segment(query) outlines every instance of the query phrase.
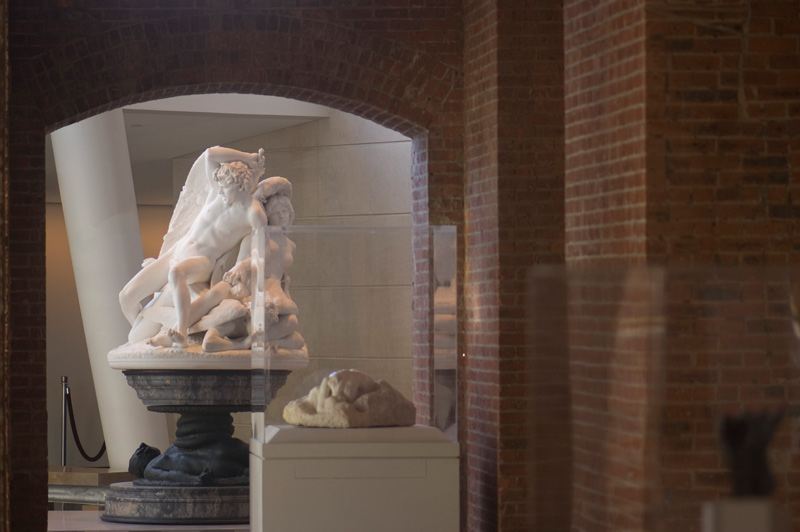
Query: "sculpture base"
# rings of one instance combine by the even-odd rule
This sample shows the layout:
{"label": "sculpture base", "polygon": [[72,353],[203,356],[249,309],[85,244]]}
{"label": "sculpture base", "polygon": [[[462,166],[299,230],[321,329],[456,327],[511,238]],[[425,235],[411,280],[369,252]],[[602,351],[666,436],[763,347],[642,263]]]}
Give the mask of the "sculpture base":
{"label": "sculpture base", "polygon": [[[127,523],[184,524],[236,524],[249,522],[249,484],[248,479],[249,445],[231,437],[233,430],[231,412],[263,410],[288,377],[290,370],[273,370],[269,372],[248,370],[125,370],[126,379],[150,411],[181,413],[174,444],[164,453],[146,463],[154,466],[163,478],[150,478],[151,482],[139,481],[111,484],[112,491],[106,498],[103,520]],[[213,478],[206,478],[201,466],[206,466]],[[164,480],[166,485],[156,484],[156,480]]]}
{"label": "sculpture base", "polygon": [[111,493],[106,497],[105,510],[101,517],[103,521],[132,523],[155,524],[236,524],[249,522],[249,486],[214,487],[139,486],[129,482],[111,484]]}
{"label": "sculpture base", "polygon": [[[251,439],[250,471],[252,483],[253,517],[250,524],[252,532],[342,532],[365,531],[396,532],[459,532],[459,446],[433,427],[425,426],[343,429],[297,427],[286,425],[275,426],[269,425],[259,436],[264,439]],[[306,510],[299,501],[314,501]]]}

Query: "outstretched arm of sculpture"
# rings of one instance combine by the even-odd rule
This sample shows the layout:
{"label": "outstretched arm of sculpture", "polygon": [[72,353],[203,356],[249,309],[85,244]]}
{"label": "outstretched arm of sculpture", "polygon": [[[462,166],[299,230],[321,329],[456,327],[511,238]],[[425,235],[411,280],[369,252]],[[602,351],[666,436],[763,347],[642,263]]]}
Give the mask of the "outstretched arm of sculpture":
{"label": "outstretched arm of sculpture", "polygon": [[254,183],[264,174],[265,168],[265,161],[264,150],[262,149],[255,153],[249,153],[225,147],[216,146],[206,150],[206,176],[211,182],[213,189],[216,184],[213,179],[214,173],[222,163],[237,161],[241,161],[247,164],[252,170]]}
{"label": "outstretched arm of sculpture", "polygon": [[223,274],[222,281],[231,284],[233,297],[245,297],[250,294],[249,288],[252,258],[246,255],[243,259],[239,260],[230,270]]}
{"label": "outstretched arm of sculpture", "polygon": [[[264,278],[263,289],[264,293],[266,317],[268,323],[273,324],[277,323],[281,314],[296,314],[298,310],[297,306],[283,289],[282,283],[284,277],[281,250],[271,249],[271,246],[266,246],[262,267]],[[231,293],[235,297],[240,298],[250,294],[252,258],[248,257],[240,261],[230,270],[223,275],[223,281],[229,283],[232,287]]]}

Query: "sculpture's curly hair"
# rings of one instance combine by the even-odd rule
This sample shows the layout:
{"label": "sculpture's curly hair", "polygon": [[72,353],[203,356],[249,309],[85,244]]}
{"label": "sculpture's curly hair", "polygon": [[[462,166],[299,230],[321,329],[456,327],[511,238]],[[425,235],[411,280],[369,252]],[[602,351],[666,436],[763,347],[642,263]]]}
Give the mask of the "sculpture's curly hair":
{"label": "sculpture's curly hair", "polygon": [[245,163],[241,161],[234,161],[227,163],[222,163],[218,169],[214,173],[214,180],[219,183],[237,187],[241,191],[248,192],[252,190],[254,184],[253,182],[254,178],[249,166]]}

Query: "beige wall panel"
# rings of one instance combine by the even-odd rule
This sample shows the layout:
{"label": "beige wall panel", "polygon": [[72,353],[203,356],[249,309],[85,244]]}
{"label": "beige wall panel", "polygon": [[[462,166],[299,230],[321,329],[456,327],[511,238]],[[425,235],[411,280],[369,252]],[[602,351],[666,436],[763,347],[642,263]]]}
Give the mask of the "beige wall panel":
{"label": "beige wall panel", "polygon": [[380,286],[376,287],[352,287],[312,289],[298,289],[291,293],[299,308],[307,310],[299,315],[301,332],[307,341],[310,357],[331,358],[387,358],[411,356],[411,286],[392,287]]}
{"label": "beige wall panel", "polygon": [[320,198],[325,198],[320,203],[320,216],[391,214],[410,212],[411,186],[410,172],[411,150],[410,141],[379,144],[358,145],[324,148],[320,149]]}
{"label": "beige wall panel", "polygon": [[334,232],[315,234],[300,232],[292,234],[291,238],[297,245],[294,264],[290,272],[293,287],[321,286],[410,285],[412,277],[411,240],[411,230],[389,230],[372,233],[342,233]]}
{"label": "beige wall panel", "polygon": [[370,121],[339,111],[332,111],[330,119],[320,122],[321,136],[320,145],[340,145],[404,141],[409,141],[408,138],[390,129],[385,128]]}

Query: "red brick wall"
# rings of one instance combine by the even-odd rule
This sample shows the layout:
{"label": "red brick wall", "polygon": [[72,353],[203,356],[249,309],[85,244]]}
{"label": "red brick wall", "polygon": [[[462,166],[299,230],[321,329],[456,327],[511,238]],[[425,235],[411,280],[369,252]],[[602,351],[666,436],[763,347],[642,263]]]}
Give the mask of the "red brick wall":
{"label": "red brick wall", "polygon": [[[741,2],[694,3],[648,2],[646,12],[639,2],[571,2],[565,7],[567,260],[573,263],[638,262],[644,260],[676,266],[794,264],[797,259],[797,173],[800,28],[798,2]],[[797,373],[784,342],[789,289],[777,282],[771,287],[755,282],[761,293],[745,290],[737,279],[721,289],[700,288],[709,279],[701,272],[694,281],[694,293],[669,291],[668,335],[665,352],[666,398],[660,420],[663,448],[658,460],[663,471],[649,480],[662,486],[653,507],[666,529],[699,530],[699,503],[727,494],[729,484],[713,423],[721,412],[786,404],[793,387],[782,384]],[[779,500],[795,507],[795,450],[792,427],[784,426],[774,441]],[[594,504],[585,486],[592,478],[575,475],[574,519],[596,519],[601,523],[613,517],[608,499]],[[599,386],[600,396],[616,396],[610,372],[621,369],[617,360],[602,364],[607,374],[573,385],[580,396]],[[644,128],[627,143],[619,139],[620,125],[631,126]],[[585,464],[576,434],[575,468]],[[646,79],[647,106],[643,122],[641,86]],[[623,83],[627,75],[637,88],[631,93]],[[606,488],[594,491],[594,497],[610,497]],[[642,43],[646,36],[646,64],[642,65]],[[593,458],[612,459],[612,453],[601,453]],[[646,181],[640,170],[646,161]]]}
{"label": "red brick wall", "polygon": [[[645,3],[635,0],[609,0],[605,1],[567,0],[564,7],[565,86],[565,158],[566,262],[571,265],[622,266],[646,262],[646,97]],[[647,317],[650,298],[639,301],[624,290],[650,287],[627,286],[624,276],[611,275],[607,278],[583,279],[580,286],[567,286],[569,381],[572,403],[572,488],[571,525],[573,530],[643,530],[651,524],[647,511],[653,494],[647,480],[655,470],[655,461],[648,459],[653,439],[647,437],[653,431],[648,394],[650,359],[642,343],[647,341],[647,332],[639,337],[624,331],[637,310]]]}
{"label": "red brick wall", "polygon": [[498,214],[498,128],[497,113],[498,97],[496,56],[498,23],[496,7],[487,2],[464,2],[464,161],[465,183],[464,226],[466,254],[464,294],[466,320],[464,388],[466,417],[464,456],[467,521],[464,529],[472,531],[498,529],[497,496],[500,379],[498,363],[499,351],[499,327]]}
{"label": "red brick wall", "polygon": [[656,531],[662,516],[653,512],[660,495],[658,483],[653,481],[659,474],[658,456],[661,364],[660,342],[663,329],[660,319],[663,283],[659,271],[633,270],[571,276],[566,290],[570,348],[570,382],[572,394],[573,473],[572,530],[601,531]]}
{"label": "red brick wall", "polygon": [[[778,270],[748,271],[746,276],[735,270],[692,269],[672,272],[668,283],[665,385],[665,401],[662,420],[662,472],[663,498],[660,506],[667,529],[700,530],[697,518],[702,502],[729,495],[731,487],[728,469],[721,456],[717,424],[723,415],[763,410],[771,411],[794,406],[798,396],[795,384],[800,376],[800,366],[796,363],[797,341],[791,330],[789,298],[797,295],[797,278]],[[800,452],[796,442],[797,419],[785,420],[771,443],[770,463],[776,475],[775,501],[792,509],[795,530],[800,529],[797,477]]]}
{"label": "red brick wall", "polygon": [[[177,1],[166,9],[150,1],[109,5],[91,4],[79,0],[54,4],[45,0],[11,1],[10,187],[11,334],[10,345],[13,528],[21,530],[44,530],[46,481],[44,362],[44,131],[111,108],[143,100],[195,93],[234,92],[278,95],[328,105],[372,120],[414,138],[413,215],[415,224],[462,223],[462,178],[461,21],[460,2],[440,1],[388,7],[385,2],[338,2],[335,7],[298,7],[294,1],[272,2],[265,7],[233,1],[220,1],[207,8]],[[427,361],[416,361],[418,400],[425,401],[428,387]],[[414,353],[423,358],[430,350],[428,338],[415,338]],[[492,498],[481,494],[475,505],[481,511],[492,506]],[[422,306],[414,311],[417,325],[428,319]],[[421,270],[417,282],[424,283],[431,276]]]}
{"label": "red brick wall", "polygon": [[[7,228],[9,168],[8,161],[8,106],[7,97],[3,96],[0,110],[0,192],[0,221],[0,262],[3,266],[0,270],[0,285],[2,292],[0,307],[2,311],[2,326],[0,326],[0,344],[3,354],[7,353],[8,327],[8,270],[6,249],[8,244]],[[8,379],[7,360],[5,355],[0,363],[0,531],[8,532],[9,484],[9,422]],[[7,94],[8,86],[8,17],[7,2],[0,6],[0,59],[0,93]]]}
{"label": "red brick wall", "polygon": [[[534,506],[542,508],[549,520],[546,525],[537,517],[533,522],[534,530],[617,531],[657,531],[663,517],[658,511],[661,497],[659,459],[663,377],[661,343],[665,329],[661,317],[664,281],[662,271],[639,269],[578,270],[567,271],[558,267],[534,270],[529,277],[528,292],[530,310],[529,333],[529,361],[532,372],[532,397],[549,397],[549,403],[542,400],[530,415],[530,440],[551,462],[534,462],[532,481],[550,489],[547,500],[534,496]],[[546,405],[552,415],[548,419]]]}
{"label": "red brick wall", "polygon": [[[648,2],[647,44],[648,210],[648,258],[678,267],[794,265],[798,262],[798,197],[800,150],[800,1],[715,2],[688,6],[659,1]],[[791,383],[798,371],[786,344],[788,295],[797,291],[775,272],[754,273],[749,286],[736,277],[709,284],[709,271],[701,269],[695,278],[686,278],[669,292],[669,331],[666,347],[666,400],[663,422],[663,510],[667,529],[698,530],[699,502],[725,495],[730,490],[726,469],[721,461],[714,423],[723,412],[783,405],[794,395]],[[777,499],[793,508],[795,530],[800,529],[796,486],[792,479],[797,475],[796,421],[785,423],[773,442],[775,468],[779,471]],[[774,276],[774,286],[762,284]]]}
{"label": "red brick wall", "polygon": [[[542,530],[557,530],[563,528],[565,512],[554,503],[563,493],[561,481],[544,480],[543,469],[566,463],[569,455],[563,445],[552,444],[565,434],[563,420],[567,383],[563,381],[547,387],[530,387],[531,378],[562,372],[565,361],[551,358],[539,358],[535,367],[529,367],[525,336],[527,311],[524,289],[527,269],[535,265],[564,262],[564,78],[562,1],[539,0],[502,5],[497,17],[497,208],[499,283],[499,437],[498,470],[499,528],[505,531],[529,531],[533,525]],[[527,412],[536,411],[536,431],[550,436],[529,439],[526,430]]]}
{"label": "red brick wall", "polygon": [[531,270],[527,276],[526,289],[527,354],[525,394],[531,403],[526,414],[526,428],[528,465],[518,469],[527,476],[528,490],[526,519],[530,530],[571,530],[573,496],[573,419],[570,365],[569,321],[567,295],[567,278],[561,268]]}
{"label": "red brick wall", "polygon": [[[465,303],[468,310],[466,338],[467,476],[468,530],[529,530],[533,523],[546,528],[563,524],[558,508],[548,504],[556,492],[540,470],[534,479],[524,473],[554,461],[552,440],[530,439],[526,427],[530,409],[537,410],[537,429],[563,433],[563,400],[567,393],[566,385],[538,389],[535,396],[528,384],[532,371],[558,371],[561,361],[551,359],[534,369],[527,367],[525,343],[526,311],[524,292],[525,271],[534,264],[563,262],[563,69],[561,5],[557,2],[539,1],[498,6],[487,2],[467,2],[464,7],[465,54],[465,226],[466,262]],[[497,499],[497,511],[479,511],[483,492]]]}
{"label": "red brick wall", "polygon": [[646,252],[645,99],[645,3],[638,0],[566,0],[564,10],[565,82],[565,135],[566,257],[570,263],[638,263],[643,261]]}
{"label": "red brick wall", "polygon": [[795,190],[800,180],[800,145],[798,139],[800,108],[800,1],[719,2],[687,10],[662,2],[650,2],[648,31],[648,130],[650,137],[648,173],[648,254],[654,259],[675,264],[794,264],[800,256],[795,244],[800,218]]}
{"label": "red brick wall", "polygon": [[[14,33],[12,28],[10,36],[11,77],[9,107],[10,127],[9,142],[9,254],[9,326],[8,349],[9,356],[10,460],[10,498],[9,517],[11,530],[42,530],[46,529],[47,485],[46,386],[45,304],[44,135],[44,124],[35,118],[38,108],[35,94],[20,90],[15,83]],[[14,11],[12,7],[10,15],[13,25]]]}

